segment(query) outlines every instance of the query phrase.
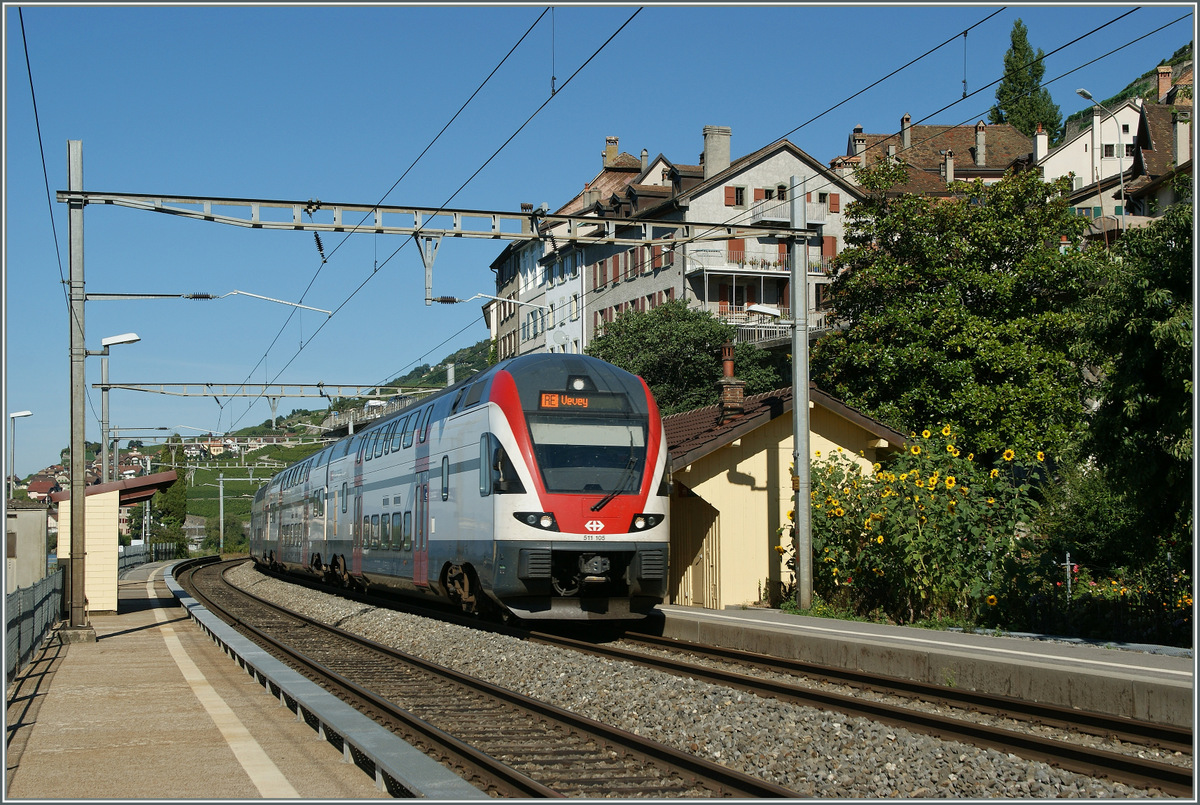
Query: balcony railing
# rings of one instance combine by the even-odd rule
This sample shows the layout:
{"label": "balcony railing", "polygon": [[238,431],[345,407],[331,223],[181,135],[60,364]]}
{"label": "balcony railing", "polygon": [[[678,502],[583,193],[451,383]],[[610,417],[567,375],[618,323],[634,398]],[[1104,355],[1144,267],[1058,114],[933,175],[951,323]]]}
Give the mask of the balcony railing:
{"label": "balcony railing", "polygon": [[[689,275],[700,271],[733,272],[742,271],[790,274],[790,260],[781,257],[778,249],[704,249],[690,252],[688,263]],[[830,266],[833,258],[828,256],[810,256],[807,261],[808,273],[812,275],[824,275]]]}
{"label": "balcony railing", "polygon": [[[707,303],[704,308],[715,315],[722,322],[735,325],[737,329],[736,340],[740,342],[757,343],[787,339],[791,337],[792,326],[790,322],[791,308],[771,306],[780,312],[779,318],[761,313],[747,311],[747,306],[738,306],[721,303]],[[831,329],[828,311],[818,310],[809,310],[808,317],[809,338],[813,338]]]}
{"label": "balcony railing", "polygon": [[[768,223],[791,223],[791,202],[787,200],[770,199],[756,204],[751,208],[751,224]],[[828,220],[828,203],[822,203],[806,202],[805,206],[808,224],[825,224]]]}

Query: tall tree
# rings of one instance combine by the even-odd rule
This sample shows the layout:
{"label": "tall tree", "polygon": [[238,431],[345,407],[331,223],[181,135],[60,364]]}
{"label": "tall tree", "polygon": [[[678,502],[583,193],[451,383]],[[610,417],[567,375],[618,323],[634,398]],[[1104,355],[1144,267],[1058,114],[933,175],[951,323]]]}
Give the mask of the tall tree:
{"label": "tall tree", "polygon": [[1188,548],[1176,550],[1176,555],[1191,555],[1193,471],[1193,329],[1194,215],[1189,186],[1182,188],[1185,201],[1172,206],[1150,225],[1125,232],[1113,251],[1118,255],[1088,317],[1086,335],[1098,354],[1110,356],[1103,366],[1099,390],[1099,403],[1090,424],[1085,445],[1105,474],[1136,503],[1142,546],[1154,540],[1185,539]]}
{"label": "tall tree", "polygon": [[847,209],[846,249],[837,257],[829,304],[843,327],[817,341],[812,352],[812,377],[821,387],[906,432],[948,422],[961,437],[961,444],[983,455],[1013,448],[1025,456],[1060,453],[1082,424],[1085,410],[1083,370],[1072,354],[1081,324],[1080,302],[1093,289],[1098,271],[1095,256],[1058,249],[1063,235],[1073,242],[1086,224],[1068,208],[1069,180],[1044,183],[1035,170],[1008,174],[994,185],[955,183],[951,199],[889,194],[886,190],[903,176],[906,169],[881,162],[858,172],[867,197]]}
{"label": "tall tree", "polygon": [[[661,411],[666,415],[717,403],[717,382],[722,375],[721,346],[734,339],[735,328],[718,320],[709,312],[690,307],[686,301],[671,301],[646,312],[627,311],[605,326],[587,349],[588,354],[605,360],[643,378],[653,393]],[[771,353],[748,344],[736,344],[735,349],[735,374],[747,383],[746,394],[759,393],[787,385],[790,372],[787,355]]]}
{"label": "tall tree", "polygon": [[989,112],[989,123],[1008,123],[1027,136],[1032,137],[1040,123],[1052,143],[1056,143],[1062,135],[1062,117],[1058,106],[1053,102],[1049,91],[1040,85],[1045,71],[1044,52],[1040,47],[1035,53],[1028,41],[1027,30],[1020,17],[1014,23],[1010,36],[1011,47],[1006,51],[1003,62],[1004,74],[996,90],[996,103]]}

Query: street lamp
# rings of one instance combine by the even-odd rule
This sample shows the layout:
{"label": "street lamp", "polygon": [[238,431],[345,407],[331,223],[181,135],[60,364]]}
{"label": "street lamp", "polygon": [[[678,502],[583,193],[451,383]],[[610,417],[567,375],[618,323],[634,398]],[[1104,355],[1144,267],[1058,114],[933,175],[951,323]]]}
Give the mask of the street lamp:
{"label": "street lamp", "polygon": [[[1123,176],[1124,172],[1123,167],[1124,146],[1121,134],[1121,126],[1115,114],[1101,103],[1095,100],[1090,92],[1082,87],[1075,92],[1085,99],[1091,101],[1098,107],[1109,114],[1117,128],[1118,148],[1118,157],[1120,192],[1122,206],[1121,221],[1121,230],[1123,234],[1126,229],[1126,211],[1127,203],[1124,186]],[[1096,183],[1099,185],[1099,178]]]}
{"label": "street lamp", "polygon": [[30,410],[16,412],[10,413],[10,454],[9,475],[10,479],[9,483],[8,500],[13,499],[15,484],[15,419],[33,415]]}
{"label": "street lamp", "polygon": [[[89,356],[101,356],[101,394],[102,398],[101,431],[102,482],[106,483],[110,481],[110,470],[108,454],[109,444],[108,424],[109,419],[108,396],[109,392],[108,379],[108,356],[110,346],[138,342],[141,338],[133,332],[124,334],[107,337],[101,340],[102,348],[99,352],[89,351],[85,354]],[[114,465],[116,460],[114,456]]]}

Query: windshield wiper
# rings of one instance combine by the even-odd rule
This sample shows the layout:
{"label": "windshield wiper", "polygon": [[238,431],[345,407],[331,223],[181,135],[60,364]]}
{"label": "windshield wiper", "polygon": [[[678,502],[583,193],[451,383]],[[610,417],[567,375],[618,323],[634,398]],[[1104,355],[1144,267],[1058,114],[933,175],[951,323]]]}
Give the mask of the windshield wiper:
{"label": "windshield wiper", "polygon": [[636,464],[636,456],[631,452],[630,458],[622,475],[614,489],[603,498],[591,507],[591,511],[598,512],[625,490]]}

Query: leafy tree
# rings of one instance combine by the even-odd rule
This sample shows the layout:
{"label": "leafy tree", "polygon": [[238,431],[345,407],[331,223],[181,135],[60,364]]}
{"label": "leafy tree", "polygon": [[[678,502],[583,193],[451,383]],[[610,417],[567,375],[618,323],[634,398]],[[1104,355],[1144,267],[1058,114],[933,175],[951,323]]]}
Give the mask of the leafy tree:
{"label": "leafy tree", "polygon": [[1193,243],[1194,219],[1190,187],[1184,190],[1189,201],[1174,205],[1148,226],[1127,231],[1114,247],[1117,258],[1093,304],[1085,333],[1096,352],[1110,357],[1102,366],[1098,406],[1092,418],[1084,445],[1113,484],[1126,491],[1137,507],[1138,542],[1144,555],[1170,549],[1170,540],[1180,543],[1175,555],[1191,555],[1193,444]]}
{"label": "leafy tree", "polygon": [[830,301],[834,316],[846,327],[822,337],[812,348],[812,378],[824,389],[904,431],[932,422],[952,425],[962,444],[983,457],[1013,448],[1026,455],[1040,450],[1057,457],[1084,422],[1084,376],[1072,353],[1081,324],[1080,303],[1095,285],[1096,257],[1072,251],[1059,253],[1060,236],[1075,241],[1085,223],[1068,209],[1069,180],[1044,183],[1035,172],[1010,173],[994,185],[955,182],[953,198],[938,199],[886,192],[907,170],[882,161],[858,173],[868,197],[847,209],[846,248],[836,259]]}
{"label": "leafy tree", "polygon": [[243,527],[243,518],[237,514],[226,510],[224,518],[224,531],[223,542],[220,524],[221,518],[217,516],[206,517],[205,528],[205,537],[202,543],[202,548],[214,551],[223,548],[225,552],[230,553],[246,550],[249,545]]}
{"label": "leafy tree", "polygon": [[1051,143],[1057,143],[1063,132],[1061,111],[1053,102],[1049,91],[1040,85],[1045,71],[1044,52],[1040,47],[1035,54],[1027,39],[1027,29],[1019,17],[1014,23],[1010,36],[1011,45],[1003,57],[1004,75],[996,90],[996,103],[989,112],[989,123],[1007,123],[1031,138],[1040,122]]}
{"label": "leafy tree", "polygon": [[[601,333],[587,348],[588,354],[614,364],[643,378],[652,391],[662,414],[676,413],[716,403],[718,399],[717,382],[722,376],[721,348],[724,343],[733,340],[737,328],[719,321],[710,312],[690,307],[686,301],[671,301],[645,312],[627,311],[605,325]],[[735,344],[735,375],[746,382],[746,394],[761,393],[787,384],[791,375],[787,355],[770,353],[748,344]]]}

